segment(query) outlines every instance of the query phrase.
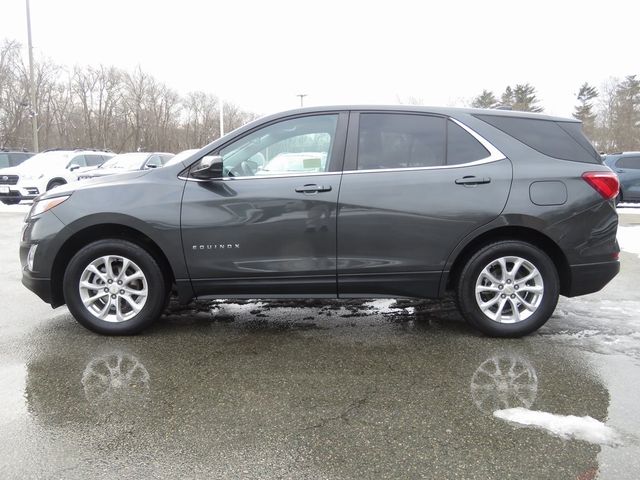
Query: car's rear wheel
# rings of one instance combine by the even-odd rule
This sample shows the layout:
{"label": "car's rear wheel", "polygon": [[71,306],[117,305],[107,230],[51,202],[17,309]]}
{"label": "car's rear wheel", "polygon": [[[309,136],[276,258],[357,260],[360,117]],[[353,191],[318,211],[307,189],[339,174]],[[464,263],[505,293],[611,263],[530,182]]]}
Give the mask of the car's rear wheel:
{"label": "car's rear wheel", "polygon": [[488,335],[500,337],[516,337],[528,334],[538,329],[550,318],[557,304],[559,293],[559,279],[555,265],[546,253],[531,244],[519,241],[499,241],[482,248],[470,258],[460,274],[456,295],[459,308],[468,323]]}
{"label": "car's rear wheel", "polygon": [[64,296],[69,310],[79,323],[92,331],[109,335],[128,335],[138,333],[155,321],[163,311],[167,296],[167,287],[159,266],[150,254],[138,245],[124,240],[110,239],[93,242],[76,253],[69,263],[64,276]]}

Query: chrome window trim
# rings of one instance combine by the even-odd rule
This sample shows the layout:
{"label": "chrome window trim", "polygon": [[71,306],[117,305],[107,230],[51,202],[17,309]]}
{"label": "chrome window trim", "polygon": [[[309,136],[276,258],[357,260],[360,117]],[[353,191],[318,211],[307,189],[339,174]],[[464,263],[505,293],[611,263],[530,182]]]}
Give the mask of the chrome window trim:
{"label": "chrome window trim", "polygon": [[318,176],[337,175],[341,175],[343,172],[314,172],[312,173],[294,173],[283,175],[265,175],[245,176],[227,177],[223,177],[215,179],[199,179],[182,176],[177,177],[183,180],[201,182],[208,182],[216,180],[229,181],[257,179],[284,178],[311,177]]}
{"label": "chrome window trim", "polygon": [[222,177],[219,179],[211,179],[205,180],[192,178],[184,176],[179,176],[180,179],[189,181],[204,182],[209,182],[213,180],[233,181],[238,180],[278,178],[303,177],[307,177],[331,175],[354,174],[384,172],[413,171],[460,168],[471,166],[481,165],[506,159],[507,157],[498,149],[483,137],[463,123],[458,120],[451,117],[445,117],[452,121],[462,128],[473,137],[489,152],[489,156],[483,158],[475,161],[460,164],[419,167],[406,167],[379,169],[355,170],[346,170],[339,172],[294,173],[283,175],[248,176],[228,177]]}

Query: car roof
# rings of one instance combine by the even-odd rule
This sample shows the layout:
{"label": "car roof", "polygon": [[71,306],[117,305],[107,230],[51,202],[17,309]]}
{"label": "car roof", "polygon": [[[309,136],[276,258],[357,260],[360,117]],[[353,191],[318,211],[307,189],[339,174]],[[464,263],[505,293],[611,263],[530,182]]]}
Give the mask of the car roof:
{"label": "car roof", "polygon": [[579,119],[554,116],[540,113],[511,110],[446,107],[418,106],[407,105],[333,105],[329,106],[309,107],[295,109],[276,113],[267,117],[278,117],[303,113],[325,112],[342,110],[373,111],[406,112],[430,113],[440,115],[453,116],[461,114],[478,115],[487,115],[517,118],[524,118],[567,122],[580,123]]}

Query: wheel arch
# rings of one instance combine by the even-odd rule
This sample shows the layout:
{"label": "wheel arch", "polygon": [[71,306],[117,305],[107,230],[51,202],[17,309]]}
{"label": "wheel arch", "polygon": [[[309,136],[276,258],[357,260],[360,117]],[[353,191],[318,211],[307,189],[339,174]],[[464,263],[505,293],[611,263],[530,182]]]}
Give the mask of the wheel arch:
{"label": "wheel arch", "polygon": [[47,189],[47,191],[51,189],[51,185],[54,183],[58,183],[62,185],[66,184],[68,183],[66,179],[62,177],[55,177],[51,179],[47,182],[46,191]]}
{"label": "wheel arch", "polygon": [[561,248],[549,237],[538,230],[530,227],[518,225],[510,225],[506,226],[500,226],[484,232],[471,239],[463,246],[458,248],[458,253],[454,253],[451,265],[441,284],[441,290],[453,290],[459,279],[461,271],[473,254],[486,245],[503,240],[519,240],[535,246],[545,252],[551,259],[556,267],[560,281],[560,293],[564,294],[570,289],[570,271],[567,259]]}
{"label": "wheel arch", "polygon": [[119,224],[103,223],[89,226],[74,233],[61,246],[53,262],[51,272],[52,306],[56,307],[65,304],[63,289],[63,280],[67,265],[71,259],[79,250],[93,241],[109,239],[117,239],[130,241],[149,252],[158,262],[166,283],[169,288],[175,283],[175,276],[172,266],[162,249],[146,234],[130,226]]}

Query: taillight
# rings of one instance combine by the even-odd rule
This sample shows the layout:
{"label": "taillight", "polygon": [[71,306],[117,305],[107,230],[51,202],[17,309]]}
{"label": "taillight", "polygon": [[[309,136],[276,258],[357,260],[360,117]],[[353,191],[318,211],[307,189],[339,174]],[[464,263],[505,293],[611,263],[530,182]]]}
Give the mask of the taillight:
{"label": "taillight", "polygon": [[619,192],[619,181],[617,175],[613,172],[601,171],[583,172],[582,178],[601,195],[604,199],[609,200],[617,196]]}

